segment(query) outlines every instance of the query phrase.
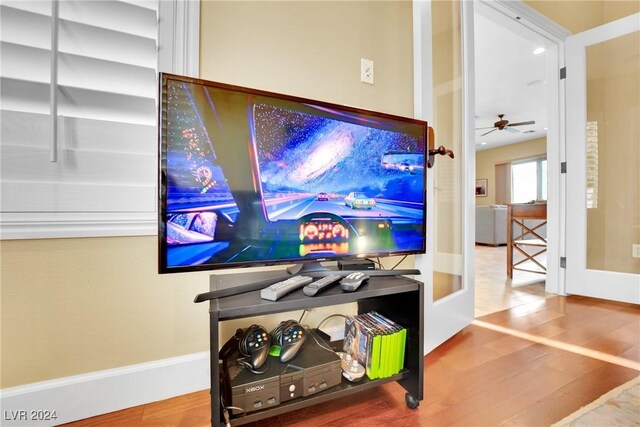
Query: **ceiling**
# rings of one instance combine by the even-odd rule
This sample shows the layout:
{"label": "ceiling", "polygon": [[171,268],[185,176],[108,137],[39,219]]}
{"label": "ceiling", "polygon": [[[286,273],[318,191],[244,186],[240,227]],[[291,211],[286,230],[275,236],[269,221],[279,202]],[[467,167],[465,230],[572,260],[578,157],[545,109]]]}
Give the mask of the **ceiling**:
{"label": "ceiling", "polygon": [[512,31],[481,14],[475,13],[475,68],[476,128],[491,127],[499,120],[498,114],[504,114],[504,119],[512,123],[524,122],[534,120],[535,124],[497,130],[483,136],[489,129],[475,131],[477,150],[484,150],[546,136],[547,118],[547,99],[548,85],[546,81],[546,67],[547,51],[534,56],[533,51],[542,45]]}

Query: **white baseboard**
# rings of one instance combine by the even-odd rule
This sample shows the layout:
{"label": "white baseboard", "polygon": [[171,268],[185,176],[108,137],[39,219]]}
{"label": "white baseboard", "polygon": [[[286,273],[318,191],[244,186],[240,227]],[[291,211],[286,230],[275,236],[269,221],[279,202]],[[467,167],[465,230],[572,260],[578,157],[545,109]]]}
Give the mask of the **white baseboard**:
{"label": "white baseboard", "polygon": [[[58,379],[9,388],[0,390],[0,426],[46,426],[62,424],[181,395],[210,388],[210,377],[209,352],[192,354]],[[48,415],[54,411],[57,419],[43,420],[33,419]]]}

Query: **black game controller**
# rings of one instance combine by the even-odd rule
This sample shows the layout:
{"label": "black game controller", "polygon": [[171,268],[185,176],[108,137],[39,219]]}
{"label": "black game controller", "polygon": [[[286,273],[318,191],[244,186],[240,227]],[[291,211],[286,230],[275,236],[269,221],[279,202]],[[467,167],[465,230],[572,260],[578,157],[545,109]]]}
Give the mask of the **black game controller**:
{"label": "black game controller", "polygon": [[302,346],[307,337],[307,332],[296,320],[289,320],[281,322],[272,333],[274,344],[278,345],[282,348],[278,359],[282,362],[287,362],[295,357]]}
{"label": "black game controller", "polygon": [[251,325],[250,327],[243,331],[238,343],[238,350],[243,356],[248,357],[251,368],[258,369],[264,364],[267,359],[271,342],[271,339],[265,328],[259,325]]}

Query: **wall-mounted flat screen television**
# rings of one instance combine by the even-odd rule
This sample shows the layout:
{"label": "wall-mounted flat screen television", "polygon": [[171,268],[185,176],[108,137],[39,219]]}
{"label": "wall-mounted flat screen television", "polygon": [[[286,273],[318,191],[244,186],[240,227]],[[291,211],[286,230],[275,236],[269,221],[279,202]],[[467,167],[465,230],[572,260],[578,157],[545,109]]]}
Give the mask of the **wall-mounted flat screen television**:
{"label": "wall-mounted flat screen television", "polygon": [[161,73],[160,83],[159,172],[159,269],[161,273],[355,258],[425,253],[426,229],[425,155],[427,139],[427,123],[423,121],[307,99]]}

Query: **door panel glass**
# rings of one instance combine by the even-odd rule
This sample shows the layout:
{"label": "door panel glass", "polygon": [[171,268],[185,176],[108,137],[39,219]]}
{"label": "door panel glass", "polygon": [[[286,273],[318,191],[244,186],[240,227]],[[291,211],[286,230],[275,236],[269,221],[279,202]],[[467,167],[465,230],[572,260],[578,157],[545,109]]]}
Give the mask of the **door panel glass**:
{"label": "door panel glass", "polygon": [[433,301],[437,300],[462,289],[462,254],[463,246],[462,225],[463,221],[462,208],[463,193],[461,186],[463,182],[462,157],[462,64],[460,3],[456,1],[446,2],[431,2],[432,11],[433,87],[433,104],[434,119],[432,123],[436,137],[436,146],[443,145],[455,152],[455,160],[439,155],[436,161],[434,175],[435,222],[434,233],[434,272]]}
{"label": "door panel glass", "polygon": [[636,32],[587,47],[586,51],[587,65],[586,179],[587,221],[587,269],[640,274],[640,259],[632,256],[632,245],[640,245],[640,135],[639,131],[640,97],[640,32]]}

